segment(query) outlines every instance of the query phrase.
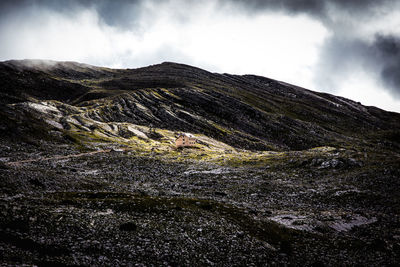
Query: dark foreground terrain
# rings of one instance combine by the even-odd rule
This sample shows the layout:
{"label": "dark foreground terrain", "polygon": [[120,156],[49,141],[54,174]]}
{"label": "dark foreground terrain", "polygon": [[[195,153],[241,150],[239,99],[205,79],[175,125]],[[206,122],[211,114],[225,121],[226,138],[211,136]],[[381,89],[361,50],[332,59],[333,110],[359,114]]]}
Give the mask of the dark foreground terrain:
{"label": "dark foreground terrain", "polygon": [[[360,104],[340,97],[310,91],[264,77],[215,74],[185,65],[167,63],[134,70],[115,70],[68,62],[22,61],[10,61],[0,63],[0,234],[0,263],[5,266],[26,265],[50,266],[125,265],[295,265],[335,266],[344,265],[397,266],[400,262],[400,115]],[[173,140],[178,132],[191,132],[199,141],[195,148],[175,149]]]}

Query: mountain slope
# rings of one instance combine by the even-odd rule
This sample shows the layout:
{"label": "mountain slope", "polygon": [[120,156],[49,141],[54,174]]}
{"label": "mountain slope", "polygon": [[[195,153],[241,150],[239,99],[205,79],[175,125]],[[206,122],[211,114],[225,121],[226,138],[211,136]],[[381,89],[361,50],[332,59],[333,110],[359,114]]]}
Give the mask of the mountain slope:
{"label": "mountain slope", "polygon": [[[267,78],[251,75],[243,76],[211,73],[194,67],[169,62],[138,69],[109,69],[71,62],[60,62],[33,60],[7,61],[0,64],[0,81],[2,103],[7,105],[29,101],[59,101],[53,103],[54,108],[63,110],[55,122],[68,128],[64,117],[68,115],[89,119],[102,123],[122,122],[174,131],[183,131],[206,135],[234,147],[252,150],[297,150],[326,145],[354,145],[380,133],[392,136],[397,142],[400,122],[400,115],[371,107],[367,107],[347,99],[323,93],[319,93]],[[389,144],[398,148],[398,143]],[[14,105],[14,109],[20,106]]]}

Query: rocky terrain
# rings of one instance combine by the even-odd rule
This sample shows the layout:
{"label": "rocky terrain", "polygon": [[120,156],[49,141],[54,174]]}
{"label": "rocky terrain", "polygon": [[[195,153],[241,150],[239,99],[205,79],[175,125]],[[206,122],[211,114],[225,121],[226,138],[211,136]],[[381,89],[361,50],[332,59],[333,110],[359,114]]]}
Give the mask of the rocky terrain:
{"label": "rocky terrain", "polygon": [[[400,192],[400,114],[362,105],[344,98],[308,90],[268,78],[251,75],[216,74],[183,64],[167,63],[136,69],[109,69],[71,62],[26,60],[0,62],[0,257],[2,265],[72,266],[105,265],[285,265],[355,265],[394,266],[400,263]],[[183,131],[196,135],[198,143],[194,148],[176,149],[174,144],[175,136]]]}

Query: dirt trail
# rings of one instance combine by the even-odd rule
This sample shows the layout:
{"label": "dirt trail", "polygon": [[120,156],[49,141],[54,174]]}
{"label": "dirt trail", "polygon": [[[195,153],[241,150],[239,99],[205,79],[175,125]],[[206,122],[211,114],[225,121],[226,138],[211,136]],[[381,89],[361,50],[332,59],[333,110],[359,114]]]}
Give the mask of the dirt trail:
{"label": "dirt trail", "polygon": [[55,156],[51,157],[39,158],[30,159],[18,161],[4,163],[7,165],[10,166],[18,166],[24,163],[37,162],[39,161],[54,160],[66,159],[71,158],[84,156],[96,154],[101,153],[108,153],[112,151],[111,149],[106,149],[108,150],[101,150],[90,152],[76,154],[70,155]]}

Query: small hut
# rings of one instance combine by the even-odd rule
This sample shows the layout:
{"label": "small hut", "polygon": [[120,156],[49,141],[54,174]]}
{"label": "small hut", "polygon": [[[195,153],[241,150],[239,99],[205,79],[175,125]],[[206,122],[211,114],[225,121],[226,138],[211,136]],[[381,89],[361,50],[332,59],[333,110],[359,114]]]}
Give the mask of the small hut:
{"label": "small hut", "polygon": [[195,145],[197,141],[197,139],[191,134],[185,133],[180,133],[176,139],[176,147],[190,147]]}

